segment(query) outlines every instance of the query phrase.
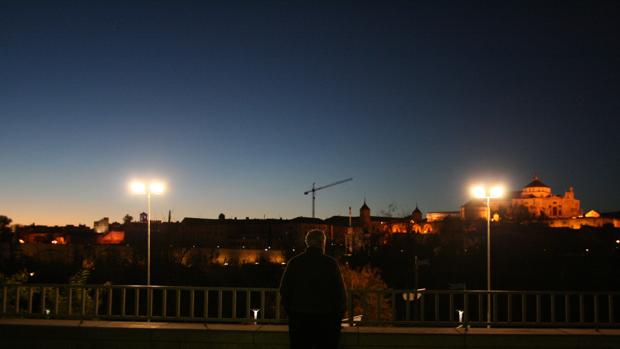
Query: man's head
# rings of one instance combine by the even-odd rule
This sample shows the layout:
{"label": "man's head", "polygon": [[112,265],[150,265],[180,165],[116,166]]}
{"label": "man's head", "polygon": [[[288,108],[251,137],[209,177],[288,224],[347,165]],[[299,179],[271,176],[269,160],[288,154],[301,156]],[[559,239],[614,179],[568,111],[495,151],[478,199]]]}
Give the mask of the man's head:
{"label": "man's head", "polygon": [[313,229],[308,232],[305,237],[305,242],[307,247],[314,247],[319,248],[324,251],[325,249],[325,244],[326,240],[325,233],[321,230],[317,229]]}

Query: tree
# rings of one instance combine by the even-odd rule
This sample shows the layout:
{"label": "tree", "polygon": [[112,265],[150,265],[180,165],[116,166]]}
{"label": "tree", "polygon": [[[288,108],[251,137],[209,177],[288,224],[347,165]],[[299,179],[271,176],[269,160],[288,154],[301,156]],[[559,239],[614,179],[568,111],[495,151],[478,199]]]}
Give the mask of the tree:
{"label": "tree", "polygon": [[133,217],[131,215],[127,214],[123,217],[123,223],[126,225],[132,222],[133,221]]}
{"label": "tree", "polygon": [[388,205],[387,209],[382,209],[380,212],[381,215],[385,217],[391,217],[395,216],[398,206],[395,202],[393,202]]}
{"label": "tree", "polygon": [[[388,287],[381,277],[379,269],[368,265],[358,269],[352,268],[348,265],[342,265],[341,269],[346,288],[350,291],[348,296],[352,297],[353,309],[353,315],[362,315],[362,321],[388,321],[392,320],[392,312],[391,299],[388,293],[383,293]],[[380,304],[379,314],[379,318],[377,318],[377,304]]]}
{"label": "tree", "polygon": [[8,227],[12,221],[13,220],[4,215],[0,215],[0,231],[2,231]]}
{"label": "tree", "polygon": [[10,231],[8,227],[12,221],[10,218],[4,215],[0,215],[0,240],[3,241],[10,241],[11,237]]}

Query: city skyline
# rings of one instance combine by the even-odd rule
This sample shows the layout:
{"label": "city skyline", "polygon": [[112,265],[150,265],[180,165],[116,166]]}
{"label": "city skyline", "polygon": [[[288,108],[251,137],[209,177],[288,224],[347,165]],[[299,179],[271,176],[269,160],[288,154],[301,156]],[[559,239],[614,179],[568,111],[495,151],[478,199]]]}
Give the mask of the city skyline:
{"label": "city skyline", "polygon": [[167,194],[153,198],[152,218],[165,220],[171,209],[174,221],[187,217],[282,217],[311,216],[311,198],[303,191],[352,176],[355,180],[317,193],[317,218],[348,214],[349,205],[356,212],[364,199],[377,214],[395,202],[398,213],[410,211],[418,204],[423,211],[457,210],[469,197],[469,185],[478,182],[500,182],[512,189],[522,188],[536,174],[558,194],[573,186],[584,210],[615,211],[620,209],[618,134],[620,44],[616,7],[608,3],[563,2],[556,4],[522,1],[441,5],[397,1],[388,3],[348,2],[309,5],[278,2],[172,3],[164,2],[119,4],[58,2],[37,4],[5,3],[0,6],[0,75],[0,162],[0,212],[20,224],[88,224],[106,215],[115,221],[146,210],[146,198],[129,194],[128,183],[135,178],[158,178],[168,183]]}

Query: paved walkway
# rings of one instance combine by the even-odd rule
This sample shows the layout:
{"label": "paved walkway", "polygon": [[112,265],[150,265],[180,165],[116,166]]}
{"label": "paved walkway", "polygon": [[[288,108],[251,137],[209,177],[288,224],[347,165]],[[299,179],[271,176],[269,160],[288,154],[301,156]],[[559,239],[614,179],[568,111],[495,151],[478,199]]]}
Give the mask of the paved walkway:
{"label": "paved walkway", "polygon": [[[212,330],[250,332],[287,332],[289,328],[285,325],[224,324],[218,323],[191,323],[169,322],[141,322],[89,320],[82,321],[78,320],[17,319],[0,319],[0,326],[10,325],[29,326],[100,328],[117,328],[161,330]],[[386,334],[390,333],[399,334],[427,334],[460,335],[466,334],[475,335],[554,335],[558,336],[565,335],[609,335],[620,336],[620,329],[576,329],[554,328],[471,328],[467,330],[463,328],[441,327],[344,327],[342,331],[346,333]]]}
{"label": "paved walkway", "polygon": [[[0,343],[6,343],[8,347],[25,347],[53,349],[60,348],[129,348],[133,349],[150,348],[224,348],[228,349],[267,348],[288,349],[287,325],[222,324],[106,321],[54,320],[38,319],[0,319]],[[366,349],[393,348],[422,348],[451,349],[456,348],[479,349],[499,348],[504,349],[547,348],[570,348],[579,349],[620,348],[620,329],[545,329],[501,328],[471,328],[466,331],[464,328],[402,327],[344,327],[341,339],[341,348],[362,348]]]}

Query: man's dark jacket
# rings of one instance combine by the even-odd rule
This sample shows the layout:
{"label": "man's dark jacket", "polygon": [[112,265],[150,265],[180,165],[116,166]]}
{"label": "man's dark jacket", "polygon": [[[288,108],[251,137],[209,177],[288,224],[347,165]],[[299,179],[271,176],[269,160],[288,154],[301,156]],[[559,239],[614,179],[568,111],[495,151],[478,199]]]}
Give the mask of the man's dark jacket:
{"label": "man's dark jacket", "polygon": [[346,293],[342,275],[336,261],[332,258],[323,254],[321,248],[308,247],[305,252],[294,257],[289,262],[281,280],[280,289],[283,304],[287,312],[306,313],[330,313],[340,317],[344,314],[346,303]]}

